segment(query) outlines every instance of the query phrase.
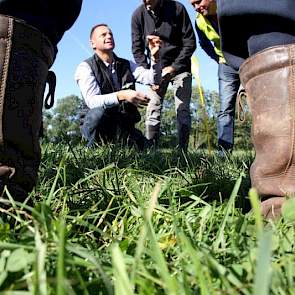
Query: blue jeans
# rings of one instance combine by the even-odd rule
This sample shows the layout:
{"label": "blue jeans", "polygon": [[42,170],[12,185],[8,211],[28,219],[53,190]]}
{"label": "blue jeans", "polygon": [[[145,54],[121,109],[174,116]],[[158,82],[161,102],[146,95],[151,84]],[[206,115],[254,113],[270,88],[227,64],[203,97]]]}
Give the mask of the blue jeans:
{"label": "blue jeans", "polygon": [[83,117],[83,122],[81,126],[81,130],[82,136],[86,139],[88,143],[87,144],[88,147],[92,146],[96,139],[97,128],[99,125],[103,116],[105,111],[103,108],[97,108],[99,107],[92,109],[91,109],[86,113],[84,119]]}
{"label": "blue jeans", "polygon": [[232,149],[234,142],[234,127],[235,111],[235,107],[236,99],[240,84],[239,73],[233,68],[226,64],[219,64],[218,71],[219,92],[220,100],[220,110],[217,116],[218,140],[218,146],[223,149],[227,150]]}

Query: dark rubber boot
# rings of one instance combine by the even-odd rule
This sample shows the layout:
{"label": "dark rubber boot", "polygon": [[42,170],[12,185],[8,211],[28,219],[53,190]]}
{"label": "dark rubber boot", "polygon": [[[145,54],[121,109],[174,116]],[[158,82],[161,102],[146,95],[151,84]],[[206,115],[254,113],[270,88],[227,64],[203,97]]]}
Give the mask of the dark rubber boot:
{"label": "dark rubber boot", "polygon": [[[49,67],[52,65],[55,55],[54,48],[46,37],[36,29],[20,21],[6,16],[0,15],[0,85],[0,157],[1,167],[9,167],[10,171],[14,171],[14,173],[9,173],[9,177],[5,181],[12,196],[19,201],[23,201],[36,183],[40,158],[39,133],[41,129],[43,97]],[[1,177],[2,181],[5,179]]]}

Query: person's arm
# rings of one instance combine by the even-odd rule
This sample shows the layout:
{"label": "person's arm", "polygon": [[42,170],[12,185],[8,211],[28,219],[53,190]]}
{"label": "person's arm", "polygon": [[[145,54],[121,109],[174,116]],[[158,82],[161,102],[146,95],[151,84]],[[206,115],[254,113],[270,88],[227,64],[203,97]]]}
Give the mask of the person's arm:
{"label": "person's arm", "polygon": [[159,51],[162,45],[162,41],[161,41],[160,37],[153,35],[148,35],[147,38],[148,46],[150,51],[151,57],[151,65],[149,69],[146,69],[142,66],[140,66],[136,64],[131,61],[129,61],[130,65],[130,68],[132,72],[134,77],[138,83],[153,85],[158,85],[161,83],[162,73],[162,68],[159,62]]}
{"label": "person's arm", "polygon": [[132,61],[129,61],[131,70],[133,75],[136,80],[136,82],[147,85],[159,85],[161,81],[161,72],[162,68],[160,63],[151,62],[151,67],[148,69],[146,69],[142,66],[137,65],[137,64]]}
{"label": "person's arm", "polygon": [[180,12],[178,16],[178,25],[182,26],[182,48],[178,56],[172,64],[171,66],[177,71],[184,65],[182,64],[186,64],[188,59],[190,59],[196,48],[196,40],[192,25],[188,14],[185,8],[182,5]]}
{"label": "person's arm", "polygon": [[143,68],[148,68],[149,65],[147,57],[145,53],[146,48],[145,45],[145,38],[141,23],[140,22],[139,11],[138,9],[133,13],[132,18],[131,24],[132,38],[132,51],[135,62],[139,65],[145,67]]}
{"label": "person's arm", "polygon": [[146,95],[140,92],[133,90],[122,90],[108,94],[101,94],[100,88],[92,71],[90,67],[86,62],[82,62],[78,67],[75,74],[75,79],[79,86],[82,95],[84,99],[87,106],[91,109],[98,107],[109,108],[118,105],[120,101],[128,101],[136,106],[141,105],[147,105],[149,100]]}
{"label": "person's arm", "polygon": [[108,94],[101,94],[101,90],[92,71],[90,67],[86,62],[82,62],[77,68],[75,75],[75,79],[79,87],[86,104],[90,109],[98,107],[109,108],[119,104],[116,92]]}
{"label": "person's arm", "polygon": [[219,58],[214,49],[214,47],[210,40],[207,38],[203,31],[201,31],[197,25],[196,23],[195,26],[197,33],[199,41],[200,46],[206,53],[206,54],[218,63],[219,62]]}

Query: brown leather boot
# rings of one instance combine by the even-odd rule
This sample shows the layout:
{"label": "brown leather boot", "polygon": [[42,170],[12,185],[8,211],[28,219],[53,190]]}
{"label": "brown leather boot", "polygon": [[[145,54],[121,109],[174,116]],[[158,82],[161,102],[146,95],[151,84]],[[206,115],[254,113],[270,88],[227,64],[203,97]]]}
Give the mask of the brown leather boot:
{"label": "brown leather boot", "polygon": [[[40,158],[39,133],[42,119],[42,112],[43,96],[48,72],[48,68],[52,65],[55,55],[54,49],[48,39],[36,29],[20,21],[6,16],[0,15],[0,128],[0,159],[2,170],[7,167],[15,171],[14,176],[10,174],[8,180],[6,177],[8,187],[13,197],[20,201],[24,199],[27,193],[31,191],[36,182]],[[0,176],[2,182],[4,177]]]}
{"label": "brown leather boot", "polygon": [[[272,47],[258,53],[247,59],[240,68],[240,75],[241,81],[246,90],[249,105],[252,116],[252,139],[256,152],[256,156],[250,170],[252,184],[261,196],[275,196],[279,197],[290,196],[295,193],[295,81],[295,45],[285,45]],[[284,200],[275,198],[273,204],[268,200],[262,203],[262,209],[273,205],[282,204]]]}
{"label": "brown leather boot", "polygon": [[282,206],[286,199],[287,198],[281,197],[273,197],[271,198],[264,200],[266,201],[261,202],[260,207],[262,216],[266,219],[271,219],[273,220],[278,218],[279,216],[280,218]]}

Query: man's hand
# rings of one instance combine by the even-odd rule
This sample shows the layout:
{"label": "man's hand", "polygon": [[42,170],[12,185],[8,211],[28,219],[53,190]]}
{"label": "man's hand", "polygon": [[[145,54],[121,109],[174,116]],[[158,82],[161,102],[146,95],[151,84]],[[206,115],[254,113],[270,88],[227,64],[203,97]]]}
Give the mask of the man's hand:
{"label": "man's hand", "polygon": [[[176,71],[174,67],[170,66],[168,66],[162,69],[162,75],[161,84],[165,82],[169,82],[172,77],[174,76]],[[157,92],[159,94],[161,90],[161,85],[152,85],[151,87],[153,91]]]}
{"label": "man's hand", "polygon": [[149,50],[150,50],[151,58],[154,62],[157,62],[159,58],[159,51],[162,45],[162,42],[159,36],[152,35],[148,35],[146,38],[147,38]]}
{"label": "man's hand", "polygon": [[175,70],[175,68],[171,66],[168,66],[162,69],[162,76],[163,78],[167,76],[171,76],[170,77],[175,75],[176,68]]}
{"label": "man's hand", "polygon": [[138,91],[132,90],[128,89],[130,90],[121,90],[117,92],[117,96],[119,101],[127,101],[131,103],[137,107],[143,106],[147,106],[150,99],[143,93]]}

